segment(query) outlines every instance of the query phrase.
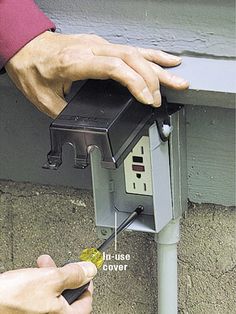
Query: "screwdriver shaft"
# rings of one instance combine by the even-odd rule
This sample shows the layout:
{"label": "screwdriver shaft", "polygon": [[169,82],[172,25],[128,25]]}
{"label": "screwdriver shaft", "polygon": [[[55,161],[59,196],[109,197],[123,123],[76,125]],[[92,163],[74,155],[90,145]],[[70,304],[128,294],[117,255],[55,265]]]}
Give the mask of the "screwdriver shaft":
{"label": "screwdriver shaft", "polygon": [[140,206],[137,207],[121,224],[110,236],[110,237],[103,242],[98,248],[98,251],[103,252],[104,252],[114,239],[115,237],[115,235],[117,235],[130,225],[137,217],[139,215],[140,215],[142,211],[143,213],[144,207],[140,205]]}

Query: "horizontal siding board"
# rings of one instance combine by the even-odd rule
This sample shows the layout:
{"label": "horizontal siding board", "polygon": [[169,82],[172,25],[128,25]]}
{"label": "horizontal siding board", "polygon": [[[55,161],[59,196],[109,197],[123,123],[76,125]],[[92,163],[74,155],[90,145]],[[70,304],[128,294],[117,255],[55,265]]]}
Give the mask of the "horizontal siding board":
{"label": "horizontal siding board", "polygon": [[200,202],[215,203],[227,205],[235,205],[235,111],[227,109],[205,107],[187,106],[187,150],[188,172],[188,178],[189,200],[196,202]]}
{"label": "horizontal siding board", "polygon": [[235,4],[233,0],[216,1],[214,0],[202,0],[198,1],[192,0],[181,1],[161,0],[123,0],[119,1],[105,0],[66,0],[37,0],[37,2],[44,11],[54,20],[58,27],[62,32],[73,33],[95,33],[117,43],[124,43],[146,47],[150,47],[179,52],[187,54],[191,52],[219,56],[235,56],[234,39]]}

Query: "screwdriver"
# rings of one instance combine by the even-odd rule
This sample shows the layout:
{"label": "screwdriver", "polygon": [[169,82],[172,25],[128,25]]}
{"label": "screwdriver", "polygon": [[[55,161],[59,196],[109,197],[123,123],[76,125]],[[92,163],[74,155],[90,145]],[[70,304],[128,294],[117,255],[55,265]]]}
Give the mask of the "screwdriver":
{"label": "screwdriver", "polygon": [[[130,226],[135,219],[143,212],[144,208],[141,204],[119,225],[119,227],[97,248],[88,248],[82,251],[80,255],[80,261],[89,261],[95,264],[96,267],[99,268],[102,266],[103,262],[103,252],[108,248],[115,238],[115,237],[129,226]],[[76,289],[68,289],[63,292],[62,295],[67,301],[70,305],[71,304],[79,298],[87,289],[90,283],[90,282]]]}

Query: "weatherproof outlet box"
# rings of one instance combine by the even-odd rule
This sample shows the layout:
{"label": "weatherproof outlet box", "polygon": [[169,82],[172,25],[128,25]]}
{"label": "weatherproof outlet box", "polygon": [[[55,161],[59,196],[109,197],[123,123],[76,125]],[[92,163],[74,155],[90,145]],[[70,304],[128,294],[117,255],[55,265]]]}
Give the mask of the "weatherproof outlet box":
{"label": "weatherproof outlet box", "polygon": [[[125,185],[125,177],[124,162],[115,170],[101,168],[101,153],[99,149],[95,147],[91,152],[91,162],[96,224],[100,230],[107,228],[114,228],[115,224],[119,225],[138,205],[144,205],[144,211],[132,224],[128,229],[137,231],[157,233],[173,219],[179,217],[187,208],[187,192],[186,161],[186,152],[184,122],[184,109],[182,109],[171,116],[171,122],[173,129],[169,141],[163,142],[160,138],[157,126],[155,122],[142,134],[149,137],[151,162],[152,188],[152,195],[144,195],[127,193]],[[115,212],[118,214],[115,219]]]}
{"label": "weatherproof outlet box", "polygon": [[[79,91],[62,112],[53,122],[50,127],[51,145],[51,150],[48,155],[48,160],[44,168],[57,170],[62,162],[62,150],[64,144],[69,143],[74,149],[74,168],[83,168],[91,164],[96,224],[100,228],[112,228],[123,220],[139,205],[144,205],[144,213],[128,228],[133,230],[157,233],[172,219],[180,216],[187,204],[186,173],[185,116],[183,107],[173,104],[168,104],[163,98],[163,104],[159,109],[155,109],[150,106],[146,106],[138,102],[129,92],[126,88],[111,80],[104,81],[94,80],[89,80]],[[150,149],[152,186],[152,195],[130,194],[126,190],[124,171],[124,160],[142,136],[148,136]],[[174,127],[170,137],[166,137],[163,131],[163,125]]]}

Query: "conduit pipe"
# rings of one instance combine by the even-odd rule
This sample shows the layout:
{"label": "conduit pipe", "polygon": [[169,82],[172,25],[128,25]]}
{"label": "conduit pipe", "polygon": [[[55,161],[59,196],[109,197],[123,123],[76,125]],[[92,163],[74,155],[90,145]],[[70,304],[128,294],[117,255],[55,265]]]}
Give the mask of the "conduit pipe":
{"label": "conduit pipe", "polygon": [[157,236],[158,250],[158,314],[178,314],[178,287],[177,264],[177,243],[179,242],[180,234],[180,217],[176,219],[171,221],[159,232]]}

